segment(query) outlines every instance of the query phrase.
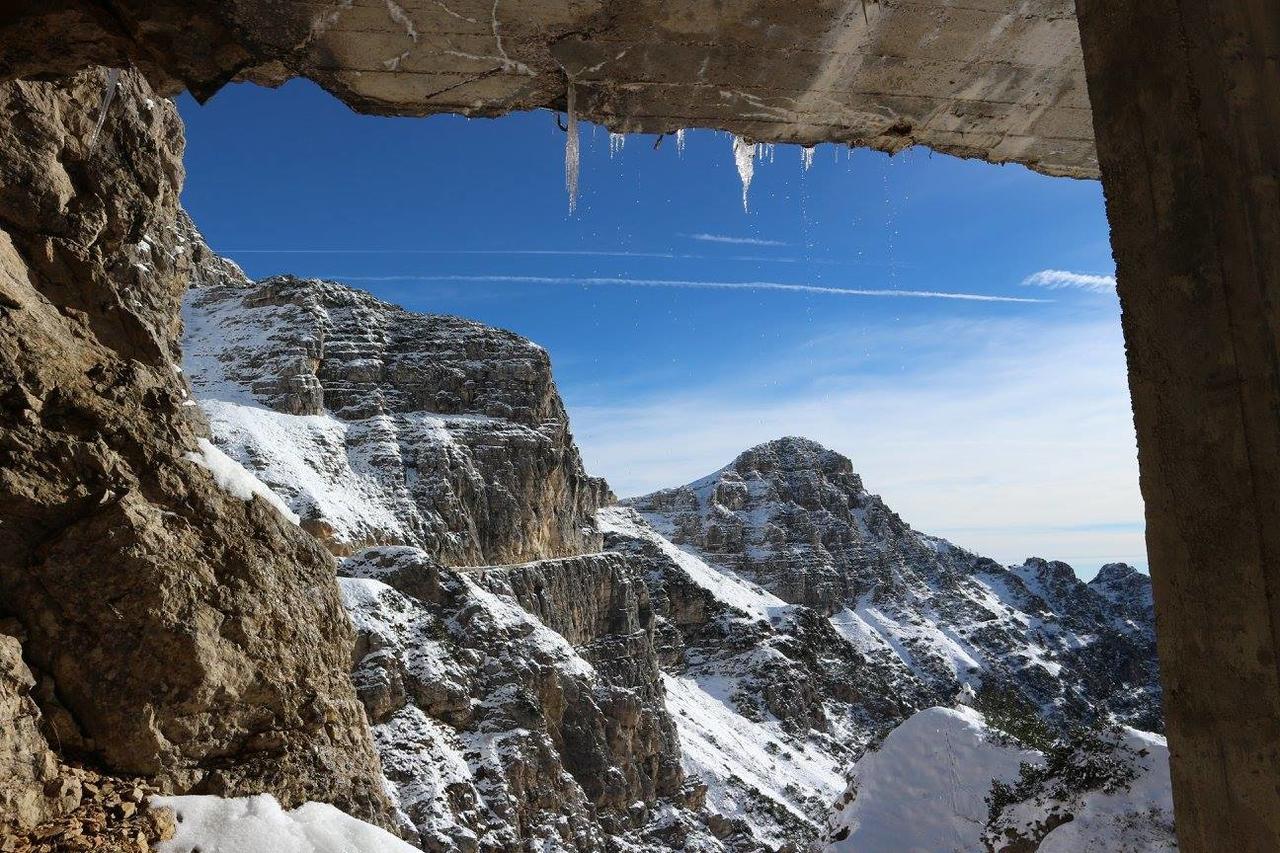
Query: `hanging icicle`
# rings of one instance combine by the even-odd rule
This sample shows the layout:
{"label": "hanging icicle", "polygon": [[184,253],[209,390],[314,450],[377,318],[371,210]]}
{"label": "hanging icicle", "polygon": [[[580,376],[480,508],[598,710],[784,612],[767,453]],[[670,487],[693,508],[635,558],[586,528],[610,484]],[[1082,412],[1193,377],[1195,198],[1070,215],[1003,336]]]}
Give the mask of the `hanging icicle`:
{"label": "hanging icicle", "polygon": [[754,161],[757,146],[753,143],[749,143],[737,135],[732,135],[732,145],[736,167],[742,184],[742,196],[744,212],[749,212],[748,205],[748,194],[754,171]]}
{"label": "hanging icicle", "polygon": [[802,147],[801,152],[803,172],[807,172],[812,167],[815,153],[815,147],[809,146],[811,147]]}
{"label": "hanging icicle", "polygon": [[97,121],[89,145],[90,151],[95,148],[99,136],[104,126],[108,109],[113,99],[118,84],[120,69],[113,68],[108,71],[106,85],[100,105]]}
{"label": "hanging icicle", "polygon": [[626,139],[625,134],[619,133],[615,133],[611,131],[609,134],[609,151],[611,160],[615,154],[621,154],[624,147]]}
{"label": "hanging icicle", "polygon": [[678,157],[682,157],[685,146],[685,129],[681,128],[675,132],[677,152]]}
{"label": "hanging icicle", "polygon": [[565,152],[565,185],[568,197],[568,208],[571,216],[576,210],[579,187],[580,157],[580,144],[577,123],[577,118],[574,86],[570,81],[567,90],[567,122]]}

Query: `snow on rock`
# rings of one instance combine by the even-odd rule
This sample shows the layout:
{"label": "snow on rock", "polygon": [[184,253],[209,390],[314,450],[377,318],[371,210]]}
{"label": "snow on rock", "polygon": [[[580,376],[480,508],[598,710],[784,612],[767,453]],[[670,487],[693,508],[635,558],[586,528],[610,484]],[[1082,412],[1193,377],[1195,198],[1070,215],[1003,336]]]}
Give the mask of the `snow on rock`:
{"label": "snow on rock", "polygon": [[1045,764],[1031,773],[1025,772],[1011,791],[1012,804],[1005,805],[989,820],[984,841],[997,850],[1035,847],[1040,853],[1160,853],[1177,850],[1167,744],[1164,737],[1124,727],[1117,732],[1077,733],[1050,748]]}
{"label": "snow on rock", "polygon": [[449,563],[480,565],[583,553],[600,547],[592,513],[609,496],[604,481],[586,476],[544,350],[514,334],[453,317],[414,314],[334,282],[281,276],[253,283],[229,263],[211,263],[197,269],[184,303],[184,369],[210,422],[214,442],[282,496],[308,529],[340,556],[374,543],[419,546]]}
{"label": "snow on rock", "polygon": [[[664,675],[667,703],[679,729],[684,769],[707,785],[706,804],[715,814],[744,820],[758,840],[777,846],[794,839],[790,824],[811,825],[815,806],[825,807],[845,785],[840,759],[817,747],[791,741],[775,723],[756,722],[743,717],[726,697],[715,694],[713,681]],[[764,817],[760,813],[780,806],[791,814],[781,822],[775,814]]]}
{"label": "snow on rock", "polygon": [[936,707],[919,712],[893,730],[877,748],[867,753],[855,766],[845,806],[833,820],[827,853],[937,853],[980,850],[987,809],[984,801],[995,779],[1010,780],[1017,776],[1021,762],[1038,760],[1037,752],[997,743],[981,714],[971,709]]}
{"label": "snow on rock", "polygon": [[185,454],[186,459],[208,470],[221,488],[238,498],[247,501],[258,495],[294,524],[298,524],[300,519],[283,500],[236,460],[230,457],[205,438],[199,438],[197,451],[191,451]]}
{"label": "snow on rock", "polygon": [[932,705],[949,705],[962,688],[1009,695],[1062,722],[1111,715],[1123,722],[1150,729],[1162,727],[1149,578],[1124,565],[1109,566],[1092,584],[1082,583],[1067,564],[1035,558],[1009,568],[911,528],[877,496],[867,491],[849,459],[808,439],[788,437],[750,448],[723,469],[684,486],[625,500],[662,537],[736,585],[766,590],[773,599],[829,615],[831,626],[863,655],[895,673],[896,695],[905,696],[914,685],[925,685]]}
{"label": "snow on rock", "polygon": [[209,795],[153,797],[149,802],[152,807],[166,807],[174,810],[178,820],[176,837],[156,845],[158,853],[286,853],[416,853],[417,849],[382,829],[359,820],[328,804],[310,802],[286,812],[269,793],[244,798],[225,798]]}

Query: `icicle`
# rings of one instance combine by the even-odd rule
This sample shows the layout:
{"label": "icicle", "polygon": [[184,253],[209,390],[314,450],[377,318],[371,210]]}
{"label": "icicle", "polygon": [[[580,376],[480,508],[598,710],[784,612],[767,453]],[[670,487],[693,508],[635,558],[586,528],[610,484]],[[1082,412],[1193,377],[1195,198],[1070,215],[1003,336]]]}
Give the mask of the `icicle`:
{"label": "icicle", "polygon": [[567,91],[567,125],[565,151],[565,184],[568,197],[568,208],[571,215],[575,212],[576,208],[579,186],[580,158],[580,145],[578,132],[574,86],[570,81]]}
{"label": "icicle", "polygon": [[685,146],[685,135],[686,131],[682,128],[677,130],[675,134],[677,151],[678,157],[682,157]]}
{"label": "icicle", "polygon": [[624,147],[626,139],[625,134],[619,133],[615,133],[611,131],[609,134],[609,149],[611,160],[615,154],[621,153]]}
{"label": "icicle", "polygon": [[754,170],[754,162],[757,146],[746,141],[737,135],[732,135],[732,144],[735,163],[742,185],[742,195],[744,212],[748,212],[748,193]]}
{"label": "icicle", "polygon": [[812,167],[814,158],[815,151],[815,147],[803,147],[801,150],[803,171],[807,172]]}
{"label": "icicle", "polygon": [[94,150],[98,138],[105,123],[107,112],[115,93],[118,84],[120,69],[113,68],[108,71],[106,85],[100,105],[98,118],[89,145],[90,150]]}

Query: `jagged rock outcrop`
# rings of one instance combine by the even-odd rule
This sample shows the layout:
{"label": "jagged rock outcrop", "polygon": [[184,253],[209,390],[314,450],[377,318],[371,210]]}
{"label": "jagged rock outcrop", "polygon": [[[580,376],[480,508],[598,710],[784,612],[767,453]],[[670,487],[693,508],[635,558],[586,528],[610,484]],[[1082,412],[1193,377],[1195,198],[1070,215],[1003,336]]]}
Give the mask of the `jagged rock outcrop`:
{"label": "jagged rock outcrop", "polygon": [[[112,771],[151,777],[166,788],[215,792],[272,791],[287,803],[320,798],[375,820],[386,810],[371,738],[347,673],[353,636],[341,605],[331,556],[261,499],[245,500],[219,486],[235,473],[211,470],[199,441],[208,431],[178,369],[180,304],[191,260],[177,221],[183,139],[176,109],[131,71],[115,79],[100,69],[53,82],[16,82],[0,86],[0,614],[21,624],[23,660],[37,683],[28,691],[41,712],[42,730],[56,751]],[[5,719],[0,729],[27,730],[26,723]],[[114,95],[98,130],[104,94]]]}
{"label": "jagged rock outcrop", "polygon": [[690,485],[624,501],[664,535],[722,570],[760,585],[783,602],[818,609],[863,654],[900,673],[896,695],[906,696],[919,682],[938,704],[947,704],[965,684],[1063,720],[1088,719],[1106,711],[1139,728],[1161,731],[1160,697],[1148,578],[1127,567],[1111,566],[1092,585],[1081,582],[1067,564],[1032,558],[1021,566],[1005,567],[911,528],[878,497],[866,491],[847,458],[805,439],[783,438],[746,451],[725,468]]}
{"label": "jagged rock outcrop", "polygon": [[602,480],[586,476],[543,349],[513,334],[459,318],[411,313],[335,282],[280,276],[253,283],[225,263],[210,263],[188,295],[185,308],[184,365],[221,447],[242,462],[287,500],[306,528],[340,555],[373,544],[413,545],[452,565],[487,565],[577,554],[600,549],[593,511],[611,496]]}
{"label": "jagged rock outcrop", "polygon": [[674,728],[663,703],[662,682],[652,644],[654,619],[643,584],[620,555],[602,554],[516,566],[463,570],[444,568],[416,548],[372,548],[344,560],[342,586],[360,637],[354,678],[368,710],[396,804],[426,850],[502,851],[527,848],[579,851],[668,849],[673,836],[708,852],[722,845],[696,817],[697,789],[685,790]]}

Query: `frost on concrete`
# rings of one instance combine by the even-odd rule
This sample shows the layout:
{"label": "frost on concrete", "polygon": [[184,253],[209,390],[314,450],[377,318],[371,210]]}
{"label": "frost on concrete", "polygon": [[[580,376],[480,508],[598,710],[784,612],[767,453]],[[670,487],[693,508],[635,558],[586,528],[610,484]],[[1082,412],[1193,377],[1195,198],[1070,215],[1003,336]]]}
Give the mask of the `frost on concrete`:
{"label": "frost on concrete", "polygon": [[580,162],[580,144],[577,121],[575,90],[571,81],[567,89],[567,128],[565,150],[565,183],[568,196],[568,207],[571,215],[576,209],[579,186]]}
{"label": "frost on concrete", "polygon": [[240,464],[206,439],[201,437],[198,441],[198,451],[187,452],[184,458],[208,470],[219,487],[241,500],[250,501],[256,495],[264,500],[294,524],[298,524],[300,519],[283,500]]}
{"label": "frost on concrete", "polygon": [[331,805],[312,801],[286,812],[269,793],[255,796],[227,799],[213,795],[154,797],[150,801],[151,806],[172,808],[177,818],[177,831],[174,838],[157,844],[158,853],[261,853],[266,850],[275,853],[416,853],[416,849],[382,829],[354,818]]}
{"label": "frost on concrete", "polygon": [[748,142],[741,137],[732,135],[732,145],[736,167],[742,184],[742,195],[744,212],[748,212],[748,194],[754,171],[754,158],[756,154],[756,144]]}

